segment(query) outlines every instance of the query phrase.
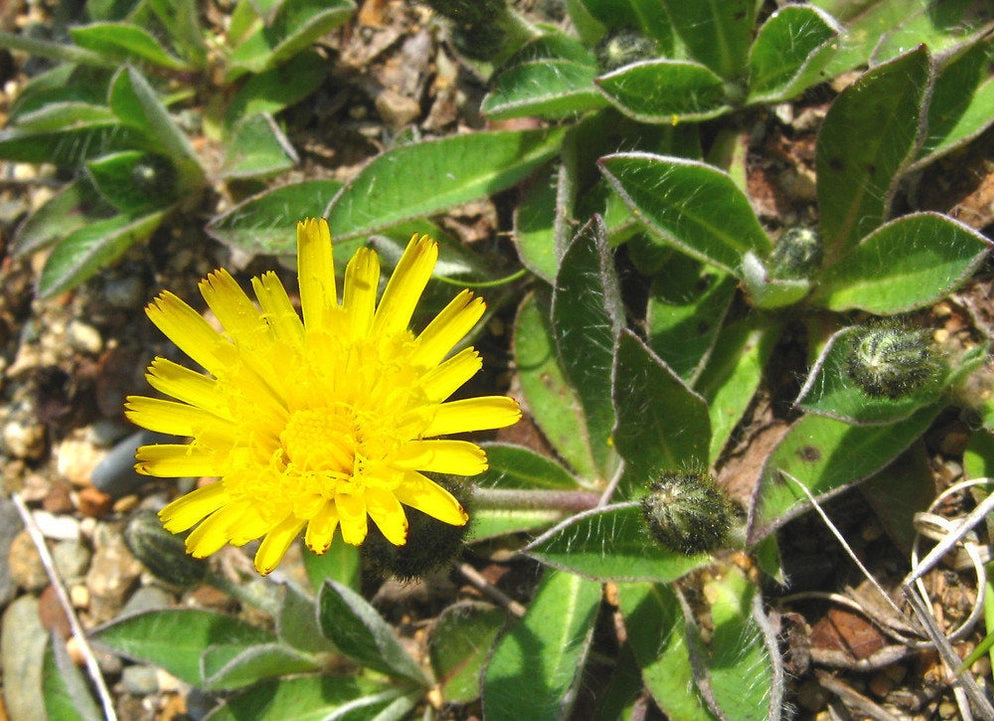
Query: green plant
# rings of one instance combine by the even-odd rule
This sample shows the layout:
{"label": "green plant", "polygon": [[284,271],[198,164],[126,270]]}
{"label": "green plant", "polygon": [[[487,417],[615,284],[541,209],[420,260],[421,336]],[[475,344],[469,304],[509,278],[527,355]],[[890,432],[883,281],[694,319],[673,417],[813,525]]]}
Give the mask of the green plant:
{"label": "green plant", "polygon": [[[298,156],[272,116],[310,94],[323,80],[328,69],[325,59],[310,47],[316,39],[350,17],[355,5],[349,0],[321,3],[296,0],[263,3],[239,2],[224,40],[209,37],[200,24],[196,2],[185,0],[173,3],[157,1],[86,5],[88,23],[67,28],[71,43],[59,43],[3,33],[0,45],[56,61],[52,68],[32,78],[21,91],[0,138],[0,158],[18,162],[54,164],[72,176],[68,185],[29,218],[19,233],[14,251],[23,255],[54,244],[37,285],[42,297],[69,290],[121,256],[130,246],[149,237],[173,213],[194,211],[208,186],[266,178],[293,167]],[[195,99],[207,102],[207,113],[190,128],[181,127],[169,109]],[[190,132],[207,135],[209,152],[195,150]]]}

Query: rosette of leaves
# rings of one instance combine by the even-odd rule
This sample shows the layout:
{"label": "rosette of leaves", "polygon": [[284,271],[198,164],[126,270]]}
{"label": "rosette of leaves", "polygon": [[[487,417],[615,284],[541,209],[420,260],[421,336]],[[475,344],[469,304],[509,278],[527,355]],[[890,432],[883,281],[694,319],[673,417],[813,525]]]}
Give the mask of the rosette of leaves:
{"label": "rosette of leaves", "polygon": [[[243,0],[235,6],[221,52],[208,51],[207,35],[194,0],[134,2],[87,4],[68,31],[69,43],[58,43],[23,35],[0,34],[0,45],[55,61],[56,65],[31,77],[11,109],[7,127],[0,132],[0,158],[17,162],[54,164],[74,179],[26,220],[15,242],[15,252],[25,254],[54,244],[38,283],[38,294],[47,296],[72,288],[121,256],[130,246],[150,236],[169,214],[196,206],[208,183],[264,179],[293,167],[297,154],[272,116],[310,94],[326,78],[327,61],[310,47],[320,36],[350,17],[355,5],[349,0],[318,3],[296,0],[259,3]],[[213,162],[195,150],[186,127],[171,112],[199,96],[208,106],[195,131],[222,145],[221,162]]]}
{"label": "rosette of leaves", "polygon": [[678,0],[650,3],[633,0],[579,0],[569,5],[578,39],[552,29],[525,44],[499,68],[481,109],[492,118],[531,116],[564,117],[610,105],[639,122],[671,124],[711,119],[745,106],[779,102],[795,97],[806,89],[863,64],[878,65],[919,44],[927,44],[933,52],[955,55],[976,43],[990,17],[972,11],[969,0],[942,4],[931,0],[876,0],[858,5],[830,0],[785,5],[766,15],[759,13],[762,4],[749,0],[709,3]]}

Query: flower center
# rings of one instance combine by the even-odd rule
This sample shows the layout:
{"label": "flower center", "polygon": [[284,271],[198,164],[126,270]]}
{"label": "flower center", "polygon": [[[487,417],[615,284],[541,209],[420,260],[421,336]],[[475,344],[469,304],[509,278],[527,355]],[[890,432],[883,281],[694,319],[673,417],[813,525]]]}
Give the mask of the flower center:
{"label": "flower center", "polygon": [[340,479],[348,478],[358,472],[362,457],[360,452],[361,438],[361,429],[354,410],[349,404],[339,403],[313,410],[301,410],[294,412],[280,437],[283,446],[285,463],[299,472],[323,472]]}

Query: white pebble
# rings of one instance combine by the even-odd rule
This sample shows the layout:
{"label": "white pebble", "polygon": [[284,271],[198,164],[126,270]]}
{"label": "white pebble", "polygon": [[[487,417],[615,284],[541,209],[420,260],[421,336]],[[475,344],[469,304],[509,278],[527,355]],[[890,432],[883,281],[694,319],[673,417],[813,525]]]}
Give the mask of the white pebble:
{"label": "white pebble", "polygon": [[77,351],[97,355],[103,348],[103,340],[100,333],[96,328],[81,321],[74,319],[69,324],[66,331],[68,341],[71,347]]}

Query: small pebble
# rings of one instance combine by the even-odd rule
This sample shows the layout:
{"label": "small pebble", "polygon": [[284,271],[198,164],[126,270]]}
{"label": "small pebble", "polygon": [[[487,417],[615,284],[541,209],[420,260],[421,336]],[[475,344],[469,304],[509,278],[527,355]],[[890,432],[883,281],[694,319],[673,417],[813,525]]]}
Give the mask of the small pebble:
{"label": "small pebble", "polygon": [[142,570],[142,566],[126,547],[119,529],[105,524],[100,524],[95,529],[93,545],[95,550],[86,581],[91,593],[91,612],[94,621],[98,623],[112,619],[119,613],[132,589],[135,585]]}
{"label": "small pebble", "polygon": [[141,498],[137,495],[132,494],[121,498],[114,502],[112,508],[115,513],[120,513],[122,514],[132,510],[139,505]]}
{"label": "small pebble", "polygon": [[72,516],[64,515],[56,515],[43,510],[37,510],[33,514],[36,524],[45,538],[61,541],[77,541],[80,537],[79,521]]}
{"label": "small pebble", "polygon": [[80,512],[85,516],[97,518],[102,518],[108,515],[113,509],[113,498],[109,495],[92,486],[88,486],[80,490],[78,497],[78,507]]}
{"label": "small pebble", "polygon": [[122,609],[121,614],[128,615],[153,610],[158,610],[171,607],[176,603],[173,595],[159,586],[153,585],[139,587],[132,595]]}
{"label": "small pebble", "polygon": [[61,442],[56,450],[57,463],[56,468],[59,474],[70,481],[75,487],[85,487],[89,485],[91,476],[94,470],[107,454],[106,450],[95,447],[93,443],[81,437],[70,437]]}
{"label": "small pebble", "polygon": [[82,644],[76,636],[71,636],[66,642],[66,650],[69,657],[77,667],[84,667],[86,663],[86,656],[82,648]]}
{"label": "small pebble", "polygon": [[46,448],[46,429],[44,425],[39,423],[19,420],[11,420],[3,426],[3,442],[8,454],[16,458],[31,460],[37,460],[44,456]]}
{"label": "small pebble", "polygon": [[958,717],[958,709],[956,704],[948,701],[941,702],[938,707],[938,714],[941,719],[950,719]]}
{"label": "small pebble", "polygon": [[139,696],[146,696],[155,693],[159,690],[156,670],[153,666],[139,665],[130,665],[123,669],[121,677],[121,685],[124,692]]}
{"label": "small pebble", "polygon": [[85,440],[93,445],[108,449],[125,436],[133,432],[134,427],[126,423],[115,420],[106,419],[96,421],[86,428],[84,436]]}
{"label": "small pebble", "polygon": [[160,442],[165,436],[149,431],[137,431],[118,441],[102,460],[90,473],[89,477],[94,487],[114,497],[119,497],[132,494],[141,485],[148,482],[148,477],[138,474],[134,469],[136,451],[139,446]]}
{"label": "small pebble", "polygon": [[69,591],[70,600],[73,608],[80,610],[84,610],[89,607],[90,599],[90,593],[88,588],[83,584],[78,584],[71,587]]}
{"label": "small pebble", "polygon": [[136,307],[144,301],[145,289],[144,285],[139,277],[131,276],[109,279],[104,287],[104,295],[109,304],[115,307],[124,309]]}
{"label": "small pebble", "polygon": [[48,585],[39,596],[39,617],[43,626],[47,631],[56,633],[61,639],[68,639],[71,634],[70,623],[60,603],[57,593],[52,585]]}
{"label": "small pebble", "polygon": [[388,89],[378,94],[375,100],[375,105],[378,113],[388,127],[392,130],[396,131],[418,118],[421,112],[420,104],[414,99]]}
{"label": "small pebble", "polygon": [[56,544],[52,551],[53,561],[60,576],[67,585],[73,586],[82,582],[85,578],[92,556],[91,551],[84,545],[76,541],[63,541]]}
{"label": "small pebble", "polygon": [[71,348],[79,352],[94,355],[99,354],[103,348],[103,340],[99,331],[92,326],[77,319],[73,319],[69,324],[66,331],[67,340]]}
{"label": "small pebble", "polygon": [[9,551],[8,558],[8,569],[10,576],[19,587],[29,592],[39,591],[48,585],[49,581],[41,559],[28,533],[25,529],[15,537]]}

